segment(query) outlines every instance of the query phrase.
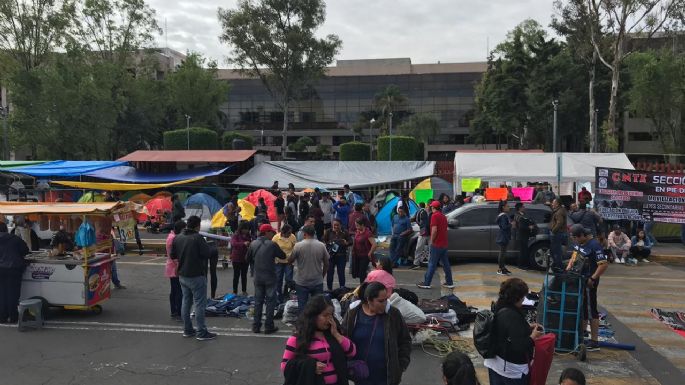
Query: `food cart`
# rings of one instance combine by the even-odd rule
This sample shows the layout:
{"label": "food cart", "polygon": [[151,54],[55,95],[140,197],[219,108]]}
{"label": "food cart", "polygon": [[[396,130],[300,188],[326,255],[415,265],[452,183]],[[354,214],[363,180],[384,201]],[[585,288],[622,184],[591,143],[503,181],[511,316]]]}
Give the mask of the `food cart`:
{"label": "food cart", "polygon": [[[22,278],[21,299],[35,298],[42,301],[44,307],[51,306],[67,309],[86,310],[99,314],[102,310],[101,304],[110,298],[112,262],[117,258],[112,254],[112,239],[105,239],[89,246],[80,248],[68,253],[58,253],[53,250],[44,249],[33,251],[26,258],[28,265]],[[33,221],[45,216],[65,224],[71,229],[76,229],[82,223],[88,221],[111,221],[110,217],[113,212],[121,209],[127,204],[119,202],[86,203],[12,202],[0,202],[0,215],[22,215]]]}

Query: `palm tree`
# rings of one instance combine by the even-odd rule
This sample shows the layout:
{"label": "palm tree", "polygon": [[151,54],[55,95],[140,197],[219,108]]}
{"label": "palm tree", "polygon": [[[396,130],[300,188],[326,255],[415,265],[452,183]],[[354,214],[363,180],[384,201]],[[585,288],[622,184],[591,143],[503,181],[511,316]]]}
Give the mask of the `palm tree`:
{"label": "palm tree", "polygon": [[408,103],[408,97],[401,92],[399,87],[395,85],[390,85],[375,95],[374,102],[375,106],[385,123],[385,133],[388,134],[390,126],[390,118],[391,114],[401,107]]}

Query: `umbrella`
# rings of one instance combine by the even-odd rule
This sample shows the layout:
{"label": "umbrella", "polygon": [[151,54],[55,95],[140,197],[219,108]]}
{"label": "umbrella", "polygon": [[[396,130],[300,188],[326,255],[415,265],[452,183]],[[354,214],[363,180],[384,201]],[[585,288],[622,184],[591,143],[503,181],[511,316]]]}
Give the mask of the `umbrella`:
{"label": "umbrella", "polygon": [[453,191],[453,187],[450,183],[439,177],[431,177],[423,180],[411,191],[409,197],[419,203],[423,202],[426,203],[430,199],[438,199],[440,195],[445,194],[452,198],[454,194]]}
{"label": "umbrella", "polygon": [[[149,200],[145,205],[149,214],[149,217],[156,217],[161,214],[165,212],[172,212],[172,201],[168,198],[161,198],[154,198]],[[147,220],[148,215],[143,214],[138,217],[139,221],[143,221]]]}

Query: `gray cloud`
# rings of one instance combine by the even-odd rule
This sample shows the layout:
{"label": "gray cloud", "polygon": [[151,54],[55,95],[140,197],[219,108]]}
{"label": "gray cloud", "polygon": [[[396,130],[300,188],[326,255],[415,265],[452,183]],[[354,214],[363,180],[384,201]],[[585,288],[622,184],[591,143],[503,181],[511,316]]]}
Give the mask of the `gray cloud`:
{"label": "gray cloud", "polygon": [[[328,0],[327,5],[327,20],[319,32],[320,35],[337,34],[343,42],[343,47],[337,59],[348,59],[410,57],[414,63],[483,61],[486,57],[488,42],[491,49],[505,38],[508,31],[527,18],[535,19],[544,26],[548,26],[553,10],[552,0],[340,0]],[[158,37],[157,44],[163,47],[167,42],[170,48],[183,52],[190,50],[200,52],[209,58],[218,60],[221,67],[226,67],[224,58],[230,54],[230,48],[219,42],[218,36],[221,32],[216,14],[218,8],[235,8],[237,0],[216,1],[148,0],[149,5],[156,10],[160,26],[164,27],[166,18],[167,36]]]}

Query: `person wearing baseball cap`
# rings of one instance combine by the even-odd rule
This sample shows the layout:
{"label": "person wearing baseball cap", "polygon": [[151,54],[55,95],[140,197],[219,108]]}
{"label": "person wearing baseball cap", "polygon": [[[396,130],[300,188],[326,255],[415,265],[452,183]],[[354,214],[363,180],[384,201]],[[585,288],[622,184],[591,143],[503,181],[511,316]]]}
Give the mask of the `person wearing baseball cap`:
{"label": "person wearing baseball cap", "polygon": [[447,255],[448,244],[447,233],[447,219],[441,210],[442,204],[438,201],[433,201],[430,205],[432,212],[430,222],[430,255],[428,264],[428,268],[425,274],[424,281],[417,283],[418,287],[424,289],[430,289],[433,276],[437,268],[438,263],[442,264],[445,276],[445,282],[443,286],[450,289],[454,288],[454,286],[449,259]]}
{"label": "person wearing baseball cap", "polygon": [[600,280],[600,276],[605,272],[608,267],[608,262],[601,245],[596,238],[592,236],[591,230],[584,228],[581,224],[576,224],[571,227],[571,236],[575,243],[573,249],[574,250],[567,266],[566,270],[572,270],[577,269],[576,265],[582,263],[580,267],[580,272],[586,281],[586,287],[584,291],[583,305],[583,321],[582,330],[586,330],[588,320],[589,320],[591,329],[591,339],[586,345],[588,351],[599,351],[598,337],[599,321],[599,315],[597,301],[597,291]]}
{"label": "person wearing baseball cap", "polygon": [[259,235],[257,239],[250,243],[246,258],[249,264],[254,267],[254,278],[255,296],[254,319],[252,329],[253,333],[261,333],[261,325],[264,302],[266,306],[265,334],[272,334],[279,330],[274,324],[274,312],[276,305],[276,288],[277,284],[276,267],[275,262],[276,258],[282,259],[286,258],[285,254],[278,245],[271,240],[276,232],[270,224],[265,223],[259,226]]}

